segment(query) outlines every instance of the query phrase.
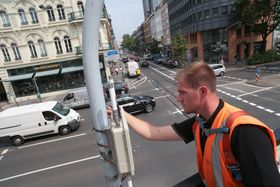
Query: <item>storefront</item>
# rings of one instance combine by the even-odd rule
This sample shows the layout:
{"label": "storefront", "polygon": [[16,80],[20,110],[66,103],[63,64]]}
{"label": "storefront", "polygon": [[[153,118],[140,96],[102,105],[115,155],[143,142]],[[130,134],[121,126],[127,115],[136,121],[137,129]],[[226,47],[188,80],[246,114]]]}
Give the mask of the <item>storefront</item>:
{"label": "storefront", "polygon": [[[9,77],[9,82],[11,82],[12,87],[16,97],[21,97],[52,92],[63,90],[76,88],[85,86],[85,78],[84,76],[82,59],[77,59],[79,60],[74,60],[47,64],[35,66],[32,66],[7,70]],[[106,74],[104,70],[104,65],[103,68],[100,68],[103,83],[106,80]]]}

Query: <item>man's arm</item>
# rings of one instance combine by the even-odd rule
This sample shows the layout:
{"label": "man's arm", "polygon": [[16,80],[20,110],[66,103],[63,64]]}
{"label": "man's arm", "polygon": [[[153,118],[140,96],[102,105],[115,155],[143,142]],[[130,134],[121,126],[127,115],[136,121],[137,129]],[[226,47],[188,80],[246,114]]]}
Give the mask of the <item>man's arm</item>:
{"label": "man's arm", "polygon": [[146,139],[151,140],[182,140],[182,139],[174,130],[171,126],[172,125],[158,126],[154,125],[148,122],[147,122],[135,117],[132,115],[126,112],[124,112],[128,125],[137,133]]}
{"label": "man's arm", "polygon": [[234,154],[240,165],[242,180],[245,186],[280,186],[280,176],[276,166],[276,163],[274,157],[273,147],[269,137],[261,128],[251,125],[245,125],[236,128],[233,133],[232,142],[232,149]]}

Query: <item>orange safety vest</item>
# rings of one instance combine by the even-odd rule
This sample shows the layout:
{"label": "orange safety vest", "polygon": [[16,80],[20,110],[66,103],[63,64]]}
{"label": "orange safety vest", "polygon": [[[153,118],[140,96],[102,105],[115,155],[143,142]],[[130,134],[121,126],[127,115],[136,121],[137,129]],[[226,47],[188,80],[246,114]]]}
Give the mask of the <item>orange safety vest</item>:
{"label": "orange safety vest", "polygon": [[[231,148],[231,139],[234,128],[240,125],[251,124],[259,126],[263,128],[271,138],[274,150],[275,161],[276,159],[276,140],[273,131],[268,127],[257,119],[247,114],[243,115],[240,115],[234,119],[229,120],[231,115],[238,113],[239,109],[224,102],[224,106],[221,110],[216,117],[208,134],[207,140],[205,144],[204,154],[202,154],[200,139],[201,129],[199,123],[198,116],[193,128],[193,132],[195,137],[196,151],[197,161],[199,172],[206,186],[211,187],[222,187],[224,186],[229,187],[244,186],[238,179],[234,178],[233,167],[235,170],[239,168],[238,164],[232,153]],[[228,119],[231,124],[226,126]],[[225,149],[229,147],[230,153]],[[226,129],[229,132],[222,132]],[[232,163],[236,163],[233,166]],[[228,139],[228,141],[224,140]]]}

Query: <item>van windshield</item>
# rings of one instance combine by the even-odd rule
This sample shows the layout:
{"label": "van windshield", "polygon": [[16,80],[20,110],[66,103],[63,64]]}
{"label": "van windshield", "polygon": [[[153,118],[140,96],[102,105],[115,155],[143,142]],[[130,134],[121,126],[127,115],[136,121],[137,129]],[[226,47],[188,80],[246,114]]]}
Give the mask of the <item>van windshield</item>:
{"label": "van windshield", "polygon": [[59,103],[58,103],[51,109],[54,111],[64,116],[67,116],[69,114],[70,110],[70,108],[67,108],[69,107],[63,105]]}

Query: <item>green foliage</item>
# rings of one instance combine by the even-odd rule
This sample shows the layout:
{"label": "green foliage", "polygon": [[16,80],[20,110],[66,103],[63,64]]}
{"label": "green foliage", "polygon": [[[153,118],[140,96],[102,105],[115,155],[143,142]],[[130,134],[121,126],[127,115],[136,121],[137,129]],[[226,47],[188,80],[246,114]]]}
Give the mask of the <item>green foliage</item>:
{"label": "green foliage", "polygon": [[280,3],[278,0],[244,0],[236,0],[235,3],[235,13],[233,17],[233,20],[236,24],[236,22],[240,22],[244,25],[246,26],[250,26],[254,32],[255,33],[260,33],[262,37],[263,41],[262,51],[264,52],[265,50],[266,40],[269,34],[273,32],[275,29],[280,23],[280,11],[279,7]]}
{"label": "green foliage", "polygon": [[128,34],[124,34],[122,38],[123,40],[121,44],[120,44],[122,48],[132,52],[133,51],[135,51],[137,44],[136,40],[131,36]]}
{"label": "green foliage", "polygon": [[[173,55],[179,59],[180,59],[180,62],[183,63],[185,62],[186,52],[187,47],[187,43],[185,39],[182,34],[179,33],[178,32],[172,40]],[[184,64],[180,64],[180,66],[182,65]]]}
{"label": "green foliage", "polygon": [[280,55],[278,55],[276,51],[272,49],[273,50],[269,50],[264,53],[256,53],[251,56],[248,60],[248,64],[251,65],[260,64],[270,62],[276,61],[280,60]]}
{"label": "green foliage", "polygon": [[156,54],[160,53],[160,50],[158,46],[160,43],[160,42],[154,39],[153,40],[150,46],[150,51],[152,54]]}

